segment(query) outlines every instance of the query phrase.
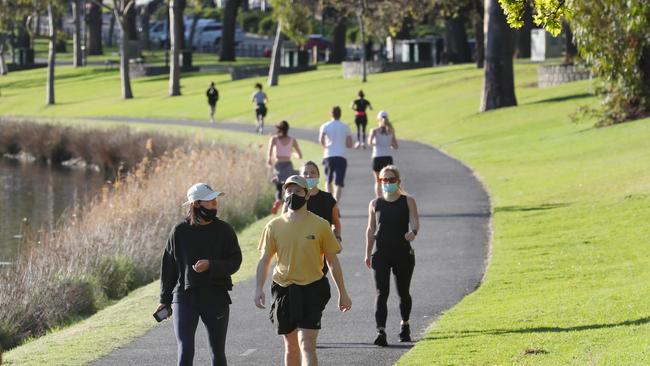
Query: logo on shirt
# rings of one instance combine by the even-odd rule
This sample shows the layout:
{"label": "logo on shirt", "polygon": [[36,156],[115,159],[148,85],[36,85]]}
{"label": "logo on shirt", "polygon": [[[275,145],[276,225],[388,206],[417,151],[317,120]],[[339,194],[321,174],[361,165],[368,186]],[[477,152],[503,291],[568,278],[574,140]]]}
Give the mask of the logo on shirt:
{"label": "logo on shirt", "polygon": [[315,235],[311,234],[309,236],[308,234],[305,238],[309,240],[314,240],[316,239]]}

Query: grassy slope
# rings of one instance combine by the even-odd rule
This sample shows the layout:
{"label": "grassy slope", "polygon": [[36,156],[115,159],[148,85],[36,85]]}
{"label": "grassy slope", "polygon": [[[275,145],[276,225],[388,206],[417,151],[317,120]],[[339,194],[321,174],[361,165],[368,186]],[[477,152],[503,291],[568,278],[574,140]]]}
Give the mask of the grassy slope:
{"label": "grassy slope", "polygon": [[[535,65],[518,64],[516,78],[519,107],[481,114],[476,113],[481,87],[481,72],[468,65],[373,75],[363,88],[375,107],[390,111],[399,135],[436,145],[472,166],[484,180],[492,195],[494,208],[494,236],[491,262],[483,286],[442,317],[418,345],[404,357],[401,364],[648,364],[650,349],[650,307],[649,303],[650,259],[648,255],[650,230],[646,222],[650,211],[650,172],[645,168],[650,157],[648,119],[605,129],[592,129],[592,121],[572,124],[567,116],[580,104],[595,105],[588,81],[547,89],[535,89]],[[61,69],[60,75],[70,77],[59,82],[59,106],[44,108],[40,104],[44,74],[29,72],[0,79],[0,113],[54,115],[127,115],[172,118],[205,118],[203,91],[211,79],[219,83],[222,96],[219,114],[224,119],[251,121],[251,107],[248,101],[254,79],[230,83],[221,75],[194,75],[183,80],[185,96],[171,99],[165,96],[166,80],[158,77],[133,83],[137,100],[120,101],[116,74]],[[355,80],[341,81],[339,68],[324,67],[321,71],[281,78],[281,86],[270,90],[270,121],[284,118],[297,125],[316,127],[327,117],[327,109],[334,104],[347,105],[362,84]]]}

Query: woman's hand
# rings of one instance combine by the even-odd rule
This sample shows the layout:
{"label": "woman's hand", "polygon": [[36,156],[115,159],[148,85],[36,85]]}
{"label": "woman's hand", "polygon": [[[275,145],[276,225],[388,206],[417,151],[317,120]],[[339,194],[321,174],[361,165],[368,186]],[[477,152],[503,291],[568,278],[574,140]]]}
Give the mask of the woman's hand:
{"label": "woman's hand", "polygon": [[350,310],[352,305],[352,301],[346,292],[345,292],[339,295],[339,310],[343,312],[346,312]]}
{"label": "woman's hand", "polygon": [[414,240],[416,236],[414,232],[412,231],[410,231],[406,233],[404,237],[405,237],[406,240],[410,242]]}
{"label": "woman's hand", "polygon": [[265,294],[263,290],[257,289],[256,291],[254,301],[257,308],[264,309],[265,307]]}
{"label": "woman's hand", "polygon": [[[154,312],[154,314],[158,312],[164,308],[169,306],[167,305],[169,304],[166,304],[160,303]],[[170,318],[171,314],[166,318],[164,319]]]}
{"label": "woman's hand", "polygon": [[267,161],[267,166],[272,167],[273,163],[272,165],[272,160],[270,157]]}
{"label": "woman's hand", "polygon": [[207,271],[209,268],[209,264],[210,266],[209,260],[203,259],[199,260],[191,267],[198,273],[201,273]]}
{"label": "woman's hand", "polygon": [[368,269],[371,269],[371,259],[370,257],[366,255],[365,259],[365,263]]}

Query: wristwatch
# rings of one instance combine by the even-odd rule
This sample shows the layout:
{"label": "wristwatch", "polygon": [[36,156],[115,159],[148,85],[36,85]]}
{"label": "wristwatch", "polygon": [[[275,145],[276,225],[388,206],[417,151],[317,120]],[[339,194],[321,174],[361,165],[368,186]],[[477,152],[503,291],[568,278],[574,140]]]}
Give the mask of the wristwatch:
{"label": "wristwatch", "polygon": [[336,236],[336,239],[340,242],[342,242],[342,237],[340,236]]}
{"label": "wristwatch", "polygon": [[416,237],[418,233],[418,230],[416,229],[412,229],[411,231]]}

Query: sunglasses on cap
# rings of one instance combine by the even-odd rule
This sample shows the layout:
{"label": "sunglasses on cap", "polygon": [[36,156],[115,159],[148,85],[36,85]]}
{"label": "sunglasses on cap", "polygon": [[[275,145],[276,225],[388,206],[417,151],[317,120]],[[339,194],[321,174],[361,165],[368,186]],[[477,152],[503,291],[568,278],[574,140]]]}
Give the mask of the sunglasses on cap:
{"label": "sunglasses on cap", "polygon": [[378,178],[378,182],[383,183],[396,183],[398,182],[398,178],[396,177],[392,177],[388,178]]}

